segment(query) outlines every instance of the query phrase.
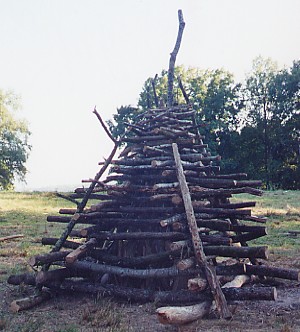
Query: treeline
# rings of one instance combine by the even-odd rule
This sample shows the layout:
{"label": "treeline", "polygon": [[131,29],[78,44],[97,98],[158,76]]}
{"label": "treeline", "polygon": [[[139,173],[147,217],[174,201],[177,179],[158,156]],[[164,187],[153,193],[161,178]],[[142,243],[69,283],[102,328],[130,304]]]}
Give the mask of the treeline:
{"label": "treeline", "polygon": [[[221,164],[222,172],[226,173],[247,172],[250,178],[263,180],[266,189],[300,189],[300,111],[300,61],[294,61],[290,68],[279,69],[273,60],[259,57],[254,60],[252,69],[243,82],[236,83],[233,74],[223,69],[209,70],[202,70],[195,68],[176,67],[175,72],[176,77],[174,89],[176,104],[185,103],[187,99],[196,111],[201,134],[205,135],[205,141],[209,144],[212,154],[218,154],[222,156]],[[141,91],[137,108],[129,106],[122,106],[108,123],[114,136],[119,137],[127,127],[127,123],[133,123],[137,115],[146,109],[165,105],[167,98],[167,71],[163,70],[161,74],[146,80]],[[184,97],[181,86],[186,93]]]}

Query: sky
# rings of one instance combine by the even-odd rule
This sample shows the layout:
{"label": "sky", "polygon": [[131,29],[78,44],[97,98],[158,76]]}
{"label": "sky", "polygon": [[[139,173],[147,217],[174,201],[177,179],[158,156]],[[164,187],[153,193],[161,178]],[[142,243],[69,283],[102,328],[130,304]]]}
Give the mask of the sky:
{"label": "sky", "polygon": [[108,156],[113,146],[92,111],[95,106],[105,121],[111,119],[117,108],[123,105],[136,105],[145,79],[168,68],[169,56],[174,47],[178,29],[177,9],[182,9],[186,24],[176,64],[207,69],[223,68],[233,73],[240,82],[251,69],[253,59],[260,55],[278,62],[279,67],[291,67],[293,60],[299,60],[300,50],[299,38],[300,34],[300,0],[111,0],[0,0],[0,90],[12,90],[21,97],[22,108],[16,115],[27,120],[31,133],[30,142],[32,149],[26,165],[28,172],[25,184],[17,184],[16,190],[30,190],[41,189],[56,190],[68,186],[74,188],[81,185],[81,179],[93,178],[99,168],[98,163]]}

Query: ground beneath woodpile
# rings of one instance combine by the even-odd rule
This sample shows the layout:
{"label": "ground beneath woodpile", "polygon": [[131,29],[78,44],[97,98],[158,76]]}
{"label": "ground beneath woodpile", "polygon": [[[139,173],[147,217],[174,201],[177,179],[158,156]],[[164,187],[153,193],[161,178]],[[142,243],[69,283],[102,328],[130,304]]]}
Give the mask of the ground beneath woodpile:
{"label": "ground beneath woodpile", "polygon": [[[155,307],[153,303],[140,305],[136,304],[121,303],[115,299],[100,298],[79,294],[61,294],[55,297],[33,309],[15,314],[9,312],[9,305],[13,300],[34,294],[34,289],[28,286],[10,286],[5,281],[0,284],[0,330],[4,331],[41,332],[92,332],[96,331],[111,332],[132,332],[145,331],[170,332],[223,331],[278,331],[285,332],[300,331],[300,282],[282,281],[277,285],[278,301],[245,301],[230,303],[230,309],[233,313],[233,319],[229,321],[219,320],[213,312],[209,317],[181,327],[163,325],[159,323],[155,313]],[[280,266],[292,267],[293,262],[286,259]],[[2,276],[2,280],[7,279]]]}

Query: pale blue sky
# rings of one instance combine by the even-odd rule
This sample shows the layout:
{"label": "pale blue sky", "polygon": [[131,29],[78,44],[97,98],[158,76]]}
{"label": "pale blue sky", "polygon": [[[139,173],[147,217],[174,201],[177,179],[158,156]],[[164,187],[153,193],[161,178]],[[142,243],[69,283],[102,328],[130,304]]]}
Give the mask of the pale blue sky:
{"label": "pale blue sky", "polygon": [[290,0],[140,0],[0,0],[0,88],[13,90],[22,97],[23,108],[18,115],[27,119],[32,132],[31,143],[33,147],[27,166],[29,170],[27,178],[28,185],[17,188],[31,188],[50,187],[54,189],[61,185],[80,183],[81,179],[93,177],[98,169],[97,163],[107,156],[112,146],[92,112],[95,104],[104,119],[108,120],[120,105],[136,104],[143,82],[168,67],[169,55],[174,46],[178,28],[177,10],[182,9],[186,25],[180,51],[176,63],[207,69],[224,68],[234,73],[239,81],[251,68],[252,60],[259,55],[270,57],[282,66],[289,66],[300,56],[300,0]]}

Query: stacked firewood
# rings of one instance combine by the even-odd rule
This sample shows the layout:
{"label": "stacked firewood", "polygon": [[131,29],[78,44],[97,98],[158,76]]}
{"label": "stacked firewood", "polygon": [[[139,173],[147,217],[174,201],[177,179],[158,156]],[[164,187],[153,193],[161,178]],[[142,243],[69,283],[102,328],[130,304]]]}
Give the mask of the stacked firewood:
{"label": "stacked firewood", "polygon": [[256,196],[261,196],[260,181],[249,181],[245,173],[231,174],[222,174],[219,166],[220,156],[212,156],[199,133],[194,111],[188,106],[175,106],[171,108],[152,109],[140,114],[136,123],[127,124],[129,129],[122,141],[125,145],[118,159],[108,158],[104,164],[111,164],[109,175],[102,181],[99,174],[92,180],[84,180],[91,183],[90,188],[77,188],[74,193],[64,198],[76,203],[77,209],[60,209],[60,215],[48,216],[48,222],[68,223],[62,238],[43,238],[43,245],[55,245],[55,250],[47,254],[35,256],[30,259],[30,265],[42,267],[36,274],[11,276],[8,282],[16,284],[23,282],[52,289],[90,292],[116,296],[139,302],[155,301],[160,308],[158,314],[162,322],[181,323],[201,317],[212,309],[212,301],[223,318],[231,318],[226,301],[239,300],[275,300],[277,291],[272,287],[240,287],[247,282],[274,277],[299,280],[299,272],[266,266],[260,261],[268,259],[268,251],[266,246],[249,246],[247,242],[266,235],[265,218],[251,215],[251,207],[255,207],[255,201],[230,202],[232,195],[245,193]]}

